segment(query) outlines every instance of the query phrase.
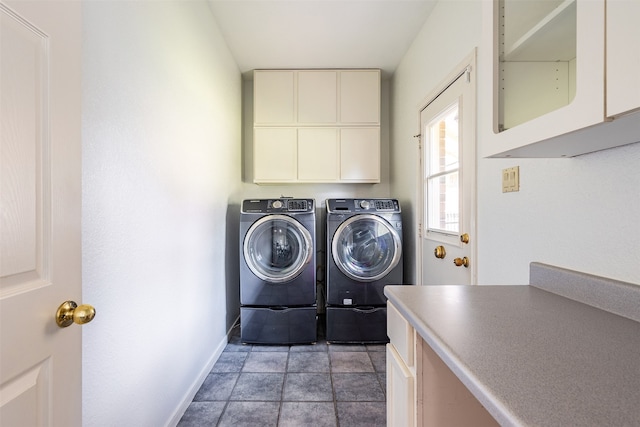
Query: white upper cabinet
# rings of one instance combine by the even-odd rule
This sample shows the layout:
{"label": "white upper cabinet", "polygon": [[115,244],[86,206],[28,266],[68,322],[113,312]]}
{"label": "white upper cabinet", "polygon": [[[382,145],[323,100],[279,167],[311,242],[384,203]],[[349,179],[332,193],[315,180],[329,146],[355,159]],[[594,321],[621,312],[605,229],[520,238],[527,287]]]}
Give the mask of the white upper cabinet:
{"label": "white upper cabinet", "polygon": [[339,173],[338,169],[339,161],[339,142],[336,128],[302,128],[298,130],[298,153],[297,178],[302,181],[330,181],[339,179]]}
{"label": "white upper cabinet", "polygon": [[340,130],[340,180],[346,182],[380,182],[380,151],[378,142],[380,139],[380,130],[376,127],[369,128],[344,128]]}
{"label": "white upper cabinet", "polygon": [[254,86],[259,89],[260,96],[254,97],[254,122],[257,124],[284,124],[294,122],[296,116],[295,112],[294,75],[293,71],[281,71],[275,72],[267,71],[254,74]]}
{"label": "white upper cabinet", "polygon": [[255,70],[254,75],[254,183],[330,182],[380,183],[380,70]]}
{"label": "white upper cabinet", "polygon": [[357,71],[342,71],[340,74],[340,121],[343,123],[379,124],[380,116],[380,74],[378,70],[369,70]]}
{"label": "white upper cabinet", "polygon": [[338,75],[336,71],[298,71],[298,123],[316,123],[321,124],[337,122],[337,77]]}
{"label": "white upper cabinet", "polygon": [[297,158],[298,154],[297,143],[297,133],[296,129],[284,128],[254,128],[254,181],[259,182],[295,182],[297,179]]}
{"label": "white upper cabinet", "polygon": [[607,67],[607,101],[606,105],[607,116],[612,117],[618,116],[640,108],[640,0],[607,0],[606,7],[606,22],[607,34],[606,45]]}
{"label": "white upper cabinet", "polygon": [[[640,141],[640,117],[630,118],[621,114],[640,107],[640,79],[637,72],[640,44],[636,22],[640,19],[637,2],[623,0],[495,0],[483,2],[483,73],[485,80],[480,97],[486,115],[480,126],[480,149],[482,157],[570,157]],[[625,79],[611,79],[617,73],[626,73]],[[618,12],[610,14],[612,7]],[[614,85],[620,93],[615,94]]]}

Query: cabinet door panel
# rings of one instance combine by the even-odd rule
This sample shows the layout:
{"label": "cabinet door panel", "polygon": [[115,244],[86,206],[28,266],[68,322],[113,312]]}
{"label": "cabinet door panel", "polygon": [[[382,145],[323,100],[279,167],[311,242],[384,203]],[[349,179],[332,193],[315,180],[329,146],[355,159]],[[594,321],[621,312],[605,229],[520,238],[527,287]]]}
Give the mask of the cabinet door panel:
{"label": "cabinet door panel", "polygon": [[406,363],[408,367],[414,367],[414,350],[415,346],[414,337],[414,331],[408,322],[400,313],[391,302],[387,302],[387,334],[390,340],[393,344],[398,353]]}
{"label": "cabinet door panel", "polygon": [[640,46],[638,42],[640,38],[640,27],[637,23],[640,19],[640,2],[625,0],[607,0],[606,7],[607,51],[607,116],[612,117],[640,107],[640,54]]}
{"label": "cabinet door panel", "polygon": [[298,74],[298,123],[335,123],[337,120],[337,72],[333,71],[300,71]]}
{"label": "cabinet door panel", "polygon": [[386,356],[387,364],[387,425],[391,427],[404,427],[415,426],[415,397],[414,393],[415,387],[415,379],[411,372],[406,366],[392,344],[387,344]]}
{"label": "cabinet door panel", "polygon": [[329,180],[333,181],[338,179],[338,164],[337,129],[311,129],[305,128],[298,131],[298,179],[303,180],[325,181]]}
{"label": "cabinet door panel", "polygon": [[293,71],[256,71],[254,74],[254,122],[261,124],[280,124],[293,123],[295,120],[294,107],[294,75]]}
{"label": "cabinet door panel", "polygon": [[350,128],[348,129],[342,129],[340,135],[340,178],[347,181],[351,180],[355,181],[380,182],[380,137],[379,128]]}
{"label": "cabinet door panel", "polygon": [[297,149],[296,138],[296,129],[274,128],[254,128],[254,182],[291,181],[297,179],[296,172]]}
{"label": "cabinet door panel", "polygon": [[375,124],[380,122],[380,74],[378,70],[364,71],[360,70],[356,71],[342,71],[340,74],[340,121],[343,123],[356,123]]}

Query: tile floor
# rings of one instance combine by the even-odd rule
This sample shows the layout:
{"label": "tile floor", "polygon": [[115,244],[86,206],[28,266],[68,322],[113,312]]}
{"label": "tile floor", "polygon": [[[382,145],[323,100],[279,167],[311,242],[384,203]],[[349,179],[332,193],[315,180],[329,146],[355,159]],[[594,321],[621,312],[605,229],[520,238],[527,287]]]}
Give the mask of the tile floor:
{"label": "tile floor", "polygon": [[228,344],[180,421],[177,427],[226,426],[240,427],[247,426],[295,426],[372,427],[386,425],[385,346],[381,344],[369,345],[327,344],[322,330],[318,330],[319,341],[312,345],[271,346],[257,345],[243,345],[240,341],[240,328],[236,326]]}

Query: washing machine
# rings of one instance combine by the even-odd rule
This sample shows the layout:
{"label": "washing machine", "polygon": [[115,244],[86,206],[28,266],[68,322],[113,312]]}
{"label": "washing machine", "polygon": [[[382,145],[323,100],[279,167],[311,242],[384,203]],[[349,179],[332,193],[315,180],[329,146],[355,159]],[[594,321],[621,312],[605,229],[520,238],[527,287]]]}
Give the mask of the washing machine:
{"label": "washing machine", "polygon": [[240,216],[240,271],[241,341],[245,343],[266,344],[284,344],[309,343],[317,341],[316,264],[316,222],[315,201],[311,199],[276,198],[243,200]]}
{"label": "washing machine", "polygon": [[396,199],[327,199],[326,204],[326,227],[327,248],[326,281],[326,338],[328,342],[341,343],[379,343],[388,342],[386,330],[386,298],[384,294],[384,286],[390,284],[398,285],[403,283],[403,273],[402,222],[400,205]]}

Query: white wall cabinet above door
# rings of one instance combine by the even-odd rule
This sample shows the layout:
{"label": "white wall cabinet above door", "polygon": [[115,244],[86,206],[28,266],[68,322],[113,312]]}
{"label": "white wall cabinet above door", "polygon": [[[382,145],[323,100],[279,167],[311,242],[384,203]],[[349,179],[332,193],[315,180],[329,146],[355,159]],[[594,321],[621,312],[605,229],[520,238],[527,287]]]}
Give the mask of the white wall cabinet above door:
{"label": "white wall cabinet above door", "polygon": [[[522,2],[514,0],[494,0],[483,2],[483,44],[485,55],[482,62],[485,84],[478,85],[482,90],[480,97],[486,115],[480,125],[480,152],[482,157],[570,157],[640,141],[640,118],[618,115],[640,107],[640,79],[630,64],[640,58],[638,38],[639,30],[630,24],[639,20],[637,2],[622,0],[562,0],[543,2]],[[623,79],[611,79],[618,73],[630,73]],[[621,97],[630,103],[625,105],[616,99]],[[611,46],[612,40],[617,40],[615,47]],[[618,11],[609,14],[611,8]]]}
{"label": "white wall cabinet above door", "polygon": [[254,183],[328,182],[380,183],[380,70],[255,70],[254,78]]}

